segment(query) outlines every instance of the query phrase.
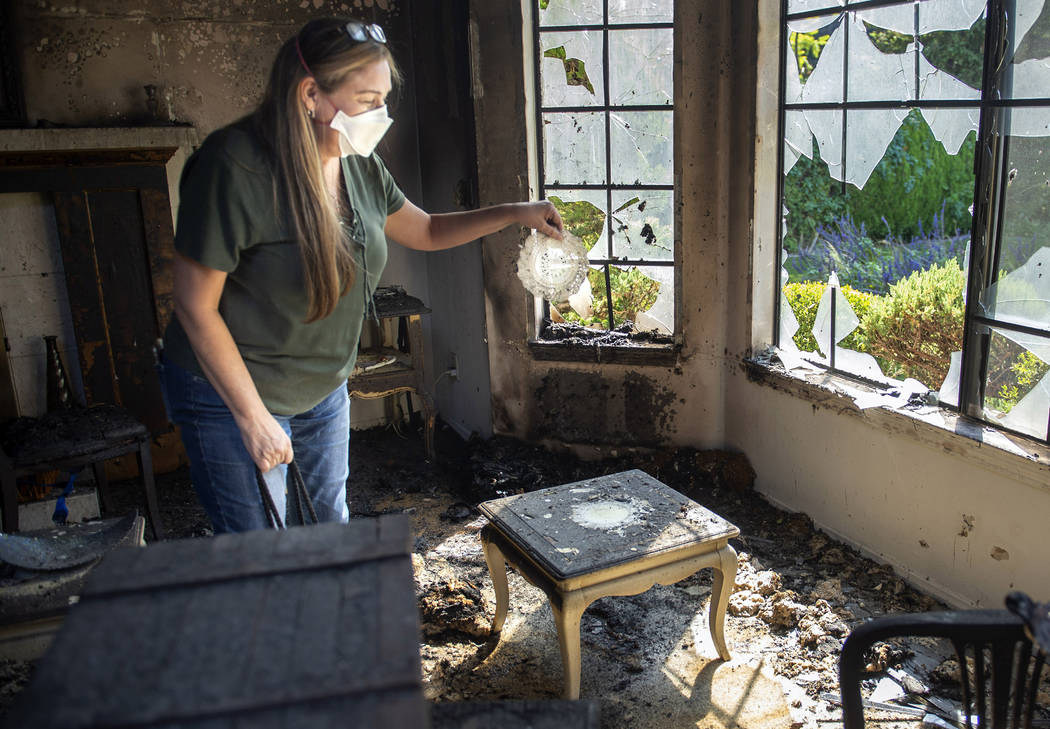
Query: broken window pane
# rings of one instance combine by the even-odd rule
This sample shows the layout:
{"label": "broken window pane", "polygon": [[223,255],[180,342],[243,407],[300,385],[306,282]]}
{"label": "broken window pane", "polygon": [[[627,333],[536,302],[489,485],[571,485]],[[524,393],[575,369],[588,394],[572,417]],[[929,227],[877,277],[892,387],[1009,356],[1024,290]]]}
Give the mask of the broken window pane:
{"label": "broken window pane", "polygon": [[673,261],[673,192],[669,190],[616,190],[613,194],[612,226],[613,230],[613,257],[619,258]]}
{"label": "broken window pane", "polygon": [[[556,322],[564,321],[585,326],[596,326],[602,328],[607,327],[607,322],[595,317],[593,306],[595,292],[604,292],[603,266],[592,267],[576,293],[563,300],[550,303],[552,320]],[[595,282],[592,287],[592,276]]]}
{"label": "broken window pane", "polygon": [[779,314],[780,348],[792,351],[799,350],[794,338],[799,329],[799,323],[790,304],[787,299],[785,292],[785,288],[789,280],[789,274],[782,265],[780,281],[781,288],[780,293],[780,310]]}
{"label": "broken window pane", "polygon": [[[920,50],[924,59],[933,67],[974,89],[980,89],[983,77],[984,45],[986,23],[984,17],[984,0],[976,3],[976,7],[961,7],[965,3],[974,6],[974,0],[932,0],[920,4]],[[937,97],[925,95],[920,98],[958,98],[948,95]],[[928,72],[920,70],[920,79]]]}
{"label": "broken window pane", "polygon": [[844,0],[788,0],[788,13],[804,12],[814,10],[822,10],[844,5]]}
{"label": "broken window pane", "polygon": [[673,0],[609,0],[609,24],[673,22]]}
{"label": "broken window pane", "polygon": [[543,107],[604,105],[604,87],[602,79],[603,38],[601,32],[589,31],[544,33],[540,34],[541,50],[540,70]]}
{"label": "broken window pane", "polygon": [[915,27],[915,6],[912,2],[898,5],[856,12],[856,17],[875,27],[872,33],[884,39],[886,35],[886,31],[905,36],[904,43],[911,42]]}
{"label": "broken window pane", "polygon": [[541,26],[583,25],[603,24],[603,0],[540,0],[539,22]]}
{"label": "broken window pane", "polygon": [[[543,174],[540,194],[551,199],[558,208],[567,229],[583,239],[592,267],[585,286],[569,301],[551,303],[551,321],[565,320],[605,329],[656,307],[654,328],[673,327],[674,276],[673,155],[673,29],[653,26],[674,23],[674,0],[539,0],[539,21],[536,27],[542,120]],[[653,277],[634,267],[610,265],[610,261],[655,261]],[[557,111],[566,107],[592,107],[596,113]],[[619,189],[576,189],[614,185]],[[660,107],[660,111],[646,111],[637,107]],[[667,187],[654,191],[645,187]]]}
{"label": "broken window pane", "polygon": [[970,100],[977,102],[980,98],[980,90],[961,81],[945,71],[934,67],[923,54],[919,59],[919,98],[925,101],[936,100]]}
{"label": "broken window pane", "polygon": [[811,157],[812,153],[813,137],[804,113],[800,111],[786,111],[784,117],[784,175],[789,173],[800,156]]}
{"label": "broken window pane", "polygon": [[[825,281],[831,270],[830,262],[826,257],[827,251],[820,228],[829,228],[846,215],[848,198],[844,195],[843,186],[829,175],[828,167],[810,137],[810,153],[799,158],[796,164],[785,176],[783,182],[783,210],[782,261],[792,276],[792,281]],[[789,112],[799,115],[803,112]]]}
{"label": "broken window pane", "polygon": [[601,190],[550,190],[547,197],[556,207],[562,219],[565,229],[582,240],[589,253],[589,259],[603,259],[608,257],[607,232],[605,209],[607,195]]}
{"label": "broken window pane", "polygon": [[831,178],[839,181],[843,180],[842,163],[842,138],[843,112],[839,110],[813,109],[805,111],[806,122],[811,130],[819,148],[820,157],[828,167],[828,171]]}
{"label": "broken window pane", "polygon": [[[673,330],[673,267],[640,266],[632,267],[609,266],[609,271],[613,305],[614,327],[629,321],[637,321],[640,312],[648,313],[649,318],[655,319],[669,331]],[[596,294],[592,303],[593,312],[600,321],[608,321],[608,305],[603,296]],[[589,277],[594,292],[604,291],[604,274],[593,270]],[[643,322],[649,321],[643,316]]]}
{"label": "broken window pane", "polygon": [[553,184],[605,184],[605,125],[603,112],[587,113],[572,112],[568,113],[543,113],[544,175],[547,182]]}
{"label": "broken window pane", "polygon": [[871,174],[882,159],[908,111],[904,109],[856,109],[846,112],[847,126],[846,167],[845,181],[853,184],[858,188],[864,188]]}
{"label": "broken window pane", "polygon": [[[812,329],[813,334],[820,351],[825,354],[829,353],[834,329],[834,341],[836,345],[851,334],[859,326],[860,321],[850,304],[842,292],[839,280],[835,272],[831,272],[820,300]],[[834,297],[834,318],[832,318],[832,301]]]}
{"label": "broken window pane", "polygon": [[[1004,88],[1015,98],[1044,98],[1050,94],[1050,20],[1050,7],[1042,2],[1023,1],[1019,0],[1017,10],[1018,17],[1017,28],[1014,37],[1016,51],[1006,69]],[[1034,130],[1027,133],[1034,134]]]}
{"label": "broken window pane", "polygon": [[990,418],[1013,430],[1042,438],[1048,437],[1047,428],[1050,417],[1050,367],[1047,363],[1050,358],[1050,338],[1040,338],[999,328],[990,330],[988,353],[989,360],[985,388],[984,409]]}
{"label": "broken window pane", "polygon": [[988,0],[926,0],[919,3],[919,33],[924,34],[939,31],[964,31],[969,29],[984,15]]}
{"label": "broken window pane", "polygon": [[[1050,323],[1050,136],[1012,136],[1007,137],[1006,154],[1007,169],[1002,230],[996,268],[999,274],[982,299],[983,308],[990,318],[1045,329]],[[1036,130],[1050,121],[1050,110],[1038,108],[1008,110],[1007,130]]]}
{"label": "broken window pane", "polygon": [[610,112],[611,156],[610,182],[614,184],[673,184],[672,146],[673,142],[673,112],[648,111],[644,112]]}
{"label": "broken window pane", "polygon": [[[1003,274],[996,283],[989,287],[984,298],[983,307],[988,317],[996,320],[1047,331],[1050,323],[1050,246],[1043,246],[1020,267],[1008,273],[1005,267],[1008,263],[1002,259],[1000,270]],[[1026,347],[1029,335],[1020,333],[1005,334]],[[1041,358],[1050,359],[1050,352],[1036,352]]]}
{"label": "broken window pane", "polygon": [[964,144],[969,139],[971,148],[975,141],[975,135],[978,130],[980,112],[979,108],[962,109],[927,108],[922,110],[922,115],[930,128],[935,139],[940,142],[946,153],[950,155],[957,155]]}
{"label": "broken window pane", "polygon": [[[917,52],[915,45],[909,42],[905,47],[895,52],[888,52],[876,47],[870,34],[887,34],[875,25],[867,25],[858,16],[849,24],[848,95],[849,101],[893,101],[914,99],[916,92],[915,63]],[[882,14],[900,8],[892,7],[862,14],[878,19]]]}
{"label": "broken window pane", "polygon": [[610,104],[615,106],[624,105],[669,105],[673,97],[673,65],[672,61],[673,33],[671,29],[650,29],[609,31],[610,83]]}
{"label": "broken window pane", "polygon": [[795,33],[791,39],[802,69],[803,85],[801,100],[808,103],[831,102],[841,102],[844,98],[844,58],[846,39],[844,15],[810,19],[810,26],[822,22],[809,34]]}
{"label": "broken window pane", "polygon": [[784,97],[784,102],[789,104],[800,101],[802,89],[802,68],[798,59],[798,48],[800,35],[796,33],[791,33],[791,41],[785,47],[784,72],[785,76]]}
{"label": "broken window pane", "polygon": [[641,331],[649,331],[656,330],[664,334],[672,334],[674,329],[674,269],[670,267],[653,267],[641,268],[642,273],[657,284],[658,290],[656,299],[648,309],[639,310],[634,319],[637,329]]}
{"label": "broken window pane", "polygon": [[1018,64],[1030,59],[1046,58],[1050,53],[1050,6],[1043,0],[1016,0],[1016,21],[1013,27],[1010,48],[1014,50],[1014,55],[1011,59],[1012,63]]}

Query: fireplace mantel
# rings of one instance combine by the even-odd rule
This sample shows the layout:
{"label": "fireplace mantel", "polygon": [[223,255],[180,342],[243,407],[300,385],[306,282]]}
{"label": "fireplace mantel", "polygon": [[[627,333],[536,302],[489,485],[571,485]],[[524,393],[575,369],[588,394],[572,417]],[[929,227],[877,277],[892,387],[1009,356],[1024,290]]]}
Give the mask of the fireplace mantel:
{"label": "fireplace mantel", "polygon": [[0,129],[0,151],[80,150],[89,149],[121,149],[163,147],[194,147],[197,143],[196,129],[192,127],[62,127],[35,129]]}
{"label": "fireplace mantel", "polygon": [[178,204],[178,180],[186,160],[199,144],[197,130],[192,127],[70,127],[35,129],[0,129],[0,167],[33,167],[41,164],[47,166],[68,164],[109,166],[135,164],[164,164],[167,172],[169,193],[173,216]]}

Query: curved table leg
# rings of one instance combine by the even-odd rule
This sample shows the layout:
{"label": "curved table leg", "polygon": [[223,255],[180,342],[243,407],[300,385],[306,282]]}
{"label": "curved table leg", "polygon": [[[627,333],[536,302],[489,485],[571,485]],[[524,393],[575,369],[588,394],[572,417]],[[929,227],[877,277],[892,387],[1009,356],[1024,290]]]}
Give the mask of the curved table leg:
{"label": "curved table leg", "polygon": [[730,660],[731,656],[726,644],[724,634],[724,624],[729,597],[735,585],[735,577],[737,569],[737,555],[734,549],[728,544],[718,551],[719,565],[713,568],[713,583],[709,611],[709,623],[712,639],[720,657],[724,660]]}
{"label": "curved table leg", "polygon": [[579,699],[581,678],[581,650],[580,627],[581,617],[588,603],[579,593],[560,594],[559,600],[551,599],[551,605],[557,630],[563,666],[563,699],[574,700]]}
{"label": "curved table leg", "polygon": [[496,544],[492,542],[488,531],[491,527],[487,526],[482,529],[480,534],[485,558],[493,584],[496,600],[495,612],[492,624],[493,633],[499,633],[504,625],[509,605],[509,591],[507,573],[506,559]]}

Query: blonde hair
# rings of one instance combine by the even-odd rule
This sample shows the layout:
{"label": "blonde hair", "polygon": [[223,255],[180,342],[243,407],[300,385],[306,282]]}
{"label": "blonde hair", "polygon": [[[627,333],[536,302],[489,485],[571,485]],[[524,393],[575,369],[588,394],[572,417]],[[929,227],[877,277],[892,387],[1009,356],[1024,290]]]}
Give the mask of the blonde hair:
{"label": "blonde hair", "polygon": [[298,95],[299,83],[312,74],[322,92],[332,93],[354,72],[378,61],[387,60],[395,84],[401,79],[388,47],[371,39],[361,42],[353,42],[344,30],[348,19],[322,18],[309,21],[297,35],[282,45],[273,64],[264,97],[253,117],[260,139],[270,150],[275,173],[275,197],[286,206],[276,208],[285,211],[292,224],[292,233],[299,246],[309,304],[306,323],[327,317],[335,308],[339,299],[354,284],[356,269],[350,246],[340,223],[339,212],[327,193],[322,171],[320,154],[312,122]]}

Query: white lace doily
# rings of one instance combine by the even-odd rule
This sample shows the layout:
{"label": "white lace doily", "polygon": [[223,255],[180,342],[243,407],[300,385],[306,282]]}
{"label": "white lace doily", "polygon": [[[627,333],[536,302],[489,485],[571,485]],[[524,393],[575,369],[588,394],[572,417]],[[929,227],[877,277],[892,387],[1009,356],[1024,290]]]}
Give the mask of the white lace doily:
{"label": "white lace doily", "polygon": [[517,273],[525,288],[533,294],[551,301],[562,301],[577,292],[587,275],[587,252],[582,240],[566,231],[562,241],[534,231],[527,239],[521,251],[517,265]]}

